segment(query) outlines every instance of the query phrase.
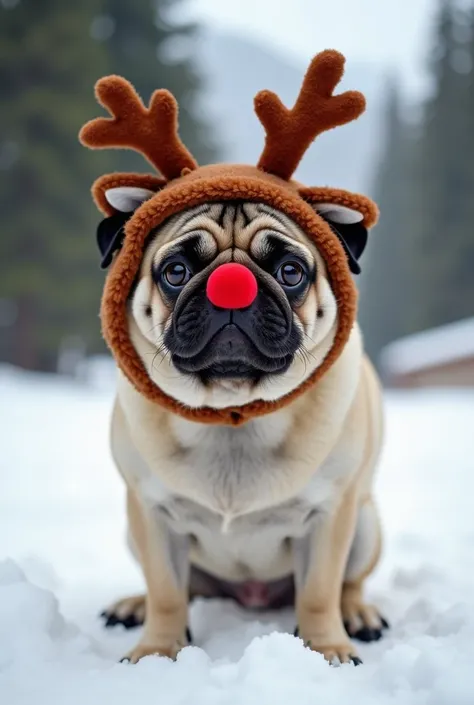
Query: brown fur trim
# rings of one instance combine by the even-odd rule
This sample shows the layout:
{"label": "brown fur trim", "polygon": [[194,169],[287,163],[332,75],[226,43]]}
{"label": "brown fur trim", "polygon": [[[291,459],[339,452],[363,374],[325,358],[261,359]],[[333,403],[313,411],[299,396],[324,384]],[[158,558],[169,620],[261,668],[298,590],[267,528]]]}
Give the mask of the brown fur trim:
{"label": "brown fur trim", "polygon": [[117,173],[119,172],[101,176],[94,183],[92,189],[93,199],[99,210],[106,215],[111,215],[115,212],[114,208],[110,205],[105,196],[105,192],[110,189],[123,186],[131,186],[143,188],[158,192],[167,184],[166,180],[157,176],[134,173]]}
{"label": "brown fur trim", "polygon": [[[293,401],[319,380],[338,357],[347,341],[356,316],[357,293],[350,274],[344,250],[329,226],[301,197],[296,182],[289,183],[250,167],[220,165],[219,167],[204,167],[169,184],[156,195],[140,206],[125,227],[126,236],[123,247],[115,259],[106,281],[101,310],[103,334],[120,368],[140,393],[172,412],[194,421],[238,425],[254,417],[273,412]],[[155,385],[148,375],[130,339],[128,328],[126,304],[131,287],[141,263],[145,241],[148,233],[176,213],[204,202],[243,199],[266,203],[288,215],[314,240],[326,263],[332,287],[338,302],[338,328],[333,346],[322,365],[298,388],[274,402],[257,401],[238,407],[230,407],[223,409],[187,407],[167,395]],[[369,215],[369,199],[335,189],[315,189],[319,200],[351,201],[349,206]]]}
{"label": "brown fur trim", "polygon": [[255,110],[266,132],[266,140],[264,149],[257,166],[264,171],[274,174],[286,180],[291,177],[309,146],[318,135],[327,130],[347,123],[359,117],[365,111],[365,97],[357,91],[350,91],[334,96],[333,92],[343,75],[345,59],[338,51],[326,50],[314,57],[306,73],[300,92],[293,108],[288,110],[277,95],[267,90],[257,93],[254,102]]}
{"label": "brown fur trim", "polygon": [[300,196],[307,202],[311,204],[320,203],[332,203],[344,206],[361,213],[364,217],[363,223],[368,228],[374,227],[378,220],[379,212],[376,204],[367,197],[349,192],[344,190],[325,187],[304,187],[299,189]]}
{"label": "brown fur trim", "polygon": [[178,107],[174,97],[168,90],[158,90],[153,93],[148,109],[143,103],[132,85],[122,77],[111,75],[100,79],[95,85],[95,92],[98,102],[109,110],[113,118],[97,118],[84,125],[79,134],[80,141],[86,146],[95,149],[114,147],[128,148],[140,152],[168,179],[178,178],[183,169],[197,169],[197,163],[181,141],[178,134]]}

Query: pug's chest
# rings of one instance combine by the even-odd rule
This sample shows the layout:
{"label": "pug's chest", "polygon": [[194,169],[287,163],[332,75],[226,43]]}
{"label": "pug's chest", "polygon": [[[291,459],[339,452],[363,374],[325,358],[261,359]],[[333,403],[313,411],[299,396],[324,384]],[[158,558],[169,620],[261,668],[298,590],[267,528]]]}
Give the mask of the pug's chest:
{"label": "pug's chest", "polygon": [[311,524],[316,520],[316,511],[305,502],[297,499],[275,507],[234,517],[229,514],[219,514],[185,498],[172,496],[155,506],[155,510],[172,532],[186,535],[190,541],[190,559],[193,564],[210,573],[232,581],[244,581],[250,579],[273,580],[291,572],[290,539],[303,537],[310,529]]}
{"label": "pug's chest", "polygon": [[187,478],[182,491],[169,491],[156,476],[149,478],[144,489],[156,515],[173,533],[187,536],[190,540],[190,558],[192,563],[205,571],[231,581],[259,580],[272,581],[292,572],[291,540],[302,538],[315,529],[324,509],[334,492],[334,484],[317,471],[307,487],[289,498],[282,499],[270,488],[291,482],[291,465],[286,467],[287,475],[281,478],[278,474],[284,472],[269,449],[253,447],[249,439],[249,444],[236,448],[235,444],[223,445],[213,453],[210,447],[202,446],[180,459],[179,471]]}
{"label": "pug's chest", "polygon": [[220,511],[214,510],[188,498],[173,494],[169,494],[154,504],[155,510],[174,532],[200,538],[203,543],[209,537],[221,536],[224,543],[228,543],[237,539],[246,541],[265,535],[280,539],[303,536],[318,510],[302,496],[264,509],[236,514],[229,511]]}
{"label": "pug's chest", "polygon": [[254,424],[240,429],[227,428],[185,429],[187,433],[181,435],[181,450],[166,462],[170,466],[163,476],[149,471],[140,481],[142,493],[174,531],[203,537],[220,534],[223,538],[242,537],[246,540],[264,536],[279,539],[304,535],[315,516],[334,496],[336,478],[315,467],[311,480],[303,490],[292,492],[292,487],[297,485],[297,471],[290,459],[285,460],[281,445],[282,428]]}

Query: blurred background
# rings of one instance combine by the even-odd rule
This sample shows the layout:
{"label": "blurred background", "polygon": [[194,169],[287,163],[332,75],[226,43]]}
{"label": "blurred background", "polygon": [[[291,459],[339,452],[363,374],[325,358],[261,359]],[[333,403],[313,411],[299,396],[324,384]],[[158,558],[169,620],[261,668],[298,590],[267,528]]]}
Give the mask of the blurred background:
{"label": "blurred background", "polygon": [[77,144],[79,126],[102,112],[93,98],[93,83],[102,75],[115,72],[131,80],[146,101],[156,87],[170,88],[180,103],[180,135],[201,163],[212,161],[256,162],[263,143],[263,131],[253,112],[253,95],[262,88],[272,88],[288,103],[293,102],[311,55],[329,46],[341,50],[348,58],[344,87],[363,91],[369,106],[361,120],[320,137],[307,154],[296,176],[309,185],[333,185],[368,193],[379,203],[382,214],[362,263],[360,318],[368,350],[388,385],[453,384],[474,386],[474,2],[441,0],[400,0],[393,4],[376,0],[292,0],[241,0],[236,4],[213,0],[85,0],[72,4],[56,0],[0,0],[0,211],[3,231],[0,240],[0,362],[33,371],[56,372],[78,378],[102,376],[105,350],[100,334],[98,311],[103,278],[95,243],[95,230],[100,218],[88,195],[92,181],[105,171],[148,170],[146,162],[136,155],[122,151],[90,152]]}
{"label": "blurred background", "polygon": [[[444,704],[474,702],[468,662],[474,633],[474,577],[465,567],[474,563],[473,483],[474,363],[474,0],[177,0],[0,0],[0,670],[5,666],[7,703],[99,702],[97,692],[117,693],[117,703],[136,700],[137,678],[116,677],[111,665],[137,641],[136,633],[104,629],[96,615],[113,600],[142,591],[144,580],[126,548],[125,490],[109,456],[108,430],[115,385],[114,367],[101,339],[98,312],[103,280],[94,234],[101,218],[88,194],[94,178],[108,171],[150,169],[144,159],[124,151],[91,152],[78,145],[77,134],[83,122],[103,113],[93,97],[93,83],[104,74],[119,73],[133,82],[145,101],[158,86],[171,89],[180,103],[181,136],[199,161],[256,162],[263,147],[263,129],[253,113],[253,95],[262,88],[274,89],[288,105],[294,101],[310,58],[323,48],[339,48],[348,58],[343,88],[360,89],[367,97],[368,111],[356,122],[322,135],[306,155],[296,175],[306,184],[343,187],[369,194],[379,203],[382,215],[360,264],[360,318],[368,350],[385,381],[386,435],[376,491],[384,527],[384,560],[370,583],[369,598],[380,606],[393,626],[392,636],[360,651],[369,666],[357,676],[362,702],[425,702]],[[292,614],[254,621],[228,604],[195,602],[189,621],[196,641],[228,671],[253,637],[294,625]],[[275,695],[274,679],[257,677],[248,667],[251,657],[235,672],[254,689]],[[183,658],[176,697],[186,701],[180,687],[203,689],[198,671]],[[152,663],[140,688],[146,702],[159,702]],[[77,640],[67,641],[60,614],[77,630]],[[299,666],[287,687],[307,688]],[[279,668],[278,649],[271,650],[271,675]],[[222,677],[212,680],[212,697],[219,699]],[[7,555],[17,564],[1,563]],[[288,673],[286,657],[280,669]]]}

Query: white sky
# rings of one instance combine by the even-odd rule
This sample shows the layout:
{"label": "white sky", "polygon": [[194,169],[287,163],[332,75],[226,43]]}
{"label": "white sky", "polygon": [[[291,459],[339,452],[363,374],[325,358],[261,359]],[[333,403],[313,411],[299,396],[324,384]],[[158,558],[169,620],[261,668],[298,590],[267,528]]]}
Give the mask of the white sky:
{"label": "white sky", "polygon": [[188,8],[196,18],[215,26],[236,31],[275,45],[288,54],[292,54],[306,62],[312,55],[324,48],[336,48],[352,59],[376,61],[397,67],[402,74],[408,88],[416,91],[423,83],[423,63],[428,45],[430,24],[438,0],[189,0]]}

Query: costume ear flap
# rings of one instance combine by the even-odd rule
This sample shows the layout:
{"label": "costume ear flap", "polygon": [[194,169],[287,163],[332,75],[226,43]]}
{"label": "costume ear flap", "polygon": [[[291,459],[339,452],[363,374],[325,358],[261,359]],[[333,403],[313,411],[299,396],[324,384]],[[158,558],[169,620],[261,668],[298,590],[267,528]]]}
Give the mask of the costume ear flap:
{"label": "costume ear flap", "polygon": [[116,210],[113,214],[101,221],[97,230],[97,241],[102,258],[100,267],[105,270],[110,264],[113,258],[114,253],[121,248],[124,236],[124,228],[125,224],[132,215],[136,208],[154,195],[154,192],[148,189],[132,186],[121,186],[108,189],[104,192],[106,200]]}
{"label": "costume ear flap", "polygon": [[367,228],[364,224],[364,218],[362,214],[355,210],[337,204],[325,203],[313,203],[312,206],[321,217],[329,224],[341,243],[345,251],[347,257],[350,270],[354,274],[360,274],[361,269],[358,261],[365,249],[368,238],[368,232]]}
{"label": "costume ear flap", "polygon": [[101,221],[97,230],[97,241],[102,258],[100,267],[105,270],[110,264],[113,258],[114,253],[121,248],[124,236],[124,226],[128,219],[132,216],[134,211],[139,205],[153,196],[154,192],[148,189],[143,188],[122,186],[109,189],[105,191],[105,197],[107,201],[116,211],[115,213]]}
{"label": "costume ear flap", "polygon": [[125,234],[124,227],[129,218],[133,215],[133,211],[127,213],[119,211],[101,221],[98,226],[97,231],[97,243],[102,257],[100,265],[101,269],[107,269],[111,263],[115,252],[121,248]]}
{"label": "costume ear flap", "polygon": [[115,252],[121,248],[125,234],[124,229],[126,223],[140,205],[154,196],[163,186],[165,182],[157,177],[131,174],[111,174],[100,178],[94,185],[93,191],[95,200],[100,209],[106,216],[99,224],[97,231],[97,243],[102,257],[100,267],[105,270],[111,263]]}

